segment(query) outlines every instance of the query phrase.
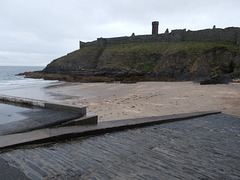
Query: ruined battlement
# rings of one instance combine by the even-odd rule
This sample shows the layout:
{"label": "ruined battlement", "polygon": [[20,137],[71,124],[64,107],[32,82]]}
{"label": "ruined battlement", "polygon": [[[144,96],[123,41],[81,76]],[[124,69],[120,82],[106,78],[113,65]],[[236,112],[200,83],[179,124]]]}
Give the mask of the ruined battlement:
{"label": "ruined battlement", "polygon": [[168,29],[167,29],[165,33],[161,34],[158,34],[158,22],[156,21],[152,23],[152,35],[141,35],[135,36],[134,34],[131,36],[120,37],[108,38],[97,38],[97,40],[90,42],[84,42],[80,41],[80,48],[96,46],[98,47],[102,47],[112,45],[120,44],[135,43],[156,42],[170,42],[191,41],[230,41],[235,42],[239,47],[240,45],[240,28],[236,27],[230,27],[223,29],[214,27],[211,29],[207,29],[195,31],[191,31],[191,30],[186,31],[186,29],[182,29],[172,30],[169,34]]}

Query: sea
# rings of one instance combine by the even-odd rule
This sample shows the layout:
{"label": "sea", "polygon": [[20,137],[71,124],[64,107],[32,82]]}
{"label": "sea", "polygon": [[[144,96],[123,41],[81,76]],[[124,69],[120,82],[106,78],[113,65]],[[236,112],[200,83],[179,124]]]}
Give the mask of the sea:
{"label": "sea", "polygon": [[50,96],[44,91],[44,87],[58,83],[58,81],[54,80],[46,80],[40,79],[26,78],[23,76],[17,76],[15,75],[21,73],[25,72],[29,72],[42,70],[45,67],[41,66],[0,66],[0,94],[14,96],[29,98],[39,99],[44,100],[49,100]]}

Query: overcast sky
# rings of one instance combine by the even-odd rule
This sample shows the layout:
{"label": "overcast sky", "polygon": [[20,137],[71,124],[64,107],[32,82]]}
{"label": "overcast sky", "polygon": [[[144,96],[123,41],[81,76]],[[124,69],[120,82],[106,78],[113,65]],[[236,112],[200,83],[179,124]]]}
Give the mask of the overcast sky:
{"label": "overcast sky", "polygon": [[92,41],[99,37],[107,37],[130,36],[133,32],[137,35],[147,34],[151,34],[151,21],[159,21],[159,29],[160,33],[165,32],[166,28],[173,29],[185,29],[196,30],[210,28],[214,25],[218,28],[222,28],[234,26],[239,28],[240,24],[240,0],[144,0],[46,0],[0,0],[0,65],[45,66],[53,60],[79,48],[79,41]]}

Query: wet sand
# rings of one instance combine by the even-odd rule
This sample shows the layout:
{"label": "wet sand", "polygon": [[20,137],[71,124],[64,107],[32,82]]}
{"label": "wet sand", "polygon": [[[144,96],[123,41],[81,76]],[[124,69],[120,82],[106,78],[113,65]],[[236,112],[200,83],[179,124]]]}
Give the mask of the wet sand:
{"label": "wet sand", "polygon": [[127,84],[113,83],[109,84],[105,83],[66,83],[68,82],[49,86],[44,88],[45,94],[47,94],[56,101],[70,104],[87,106],[87,111],[99,115],[99,121],[105,121],[123,119],[145,117],[183,113],[187,113],[197,111],[220,110],[224,113],[237,116],[240,116],[240,83],[235,83],[216,85],[199,85],[198,83],[188,82],[141,82],[134,84]]}
{"label": "wet sand", "polygon": [[0,94],[12,96],[27,98],[42,100],[50,101],[54,101],[58,99],[57,97],[51,94],[51,92],[46,91],[46,88],[49,87],[53,86],[58,85],[58,86],[66,84],[65,82],[59,82],[55,81],[51,82],[50,81],[46,81],[46,83],[41,83],[37,84],[37,83],[34,84],[17,87],[13,87],[9,86],[9,88],[1,88],[0,86]]}

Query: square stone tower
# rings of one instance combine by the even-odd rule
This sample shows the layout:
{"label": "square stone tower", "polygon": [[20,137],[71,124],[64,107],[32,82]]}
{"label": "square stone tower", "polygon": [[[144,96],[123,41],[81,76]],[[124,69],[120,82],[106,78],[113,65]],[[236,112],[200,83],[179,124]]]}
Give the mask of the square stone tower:
{"label": "square stone tower", "polygon": [[157,35],[158,34],[158,30],[159,22],[157,21],[153,21],[152,24],[152,35]]}

